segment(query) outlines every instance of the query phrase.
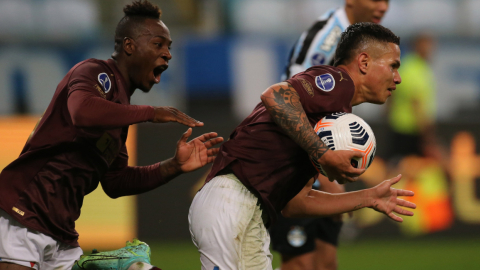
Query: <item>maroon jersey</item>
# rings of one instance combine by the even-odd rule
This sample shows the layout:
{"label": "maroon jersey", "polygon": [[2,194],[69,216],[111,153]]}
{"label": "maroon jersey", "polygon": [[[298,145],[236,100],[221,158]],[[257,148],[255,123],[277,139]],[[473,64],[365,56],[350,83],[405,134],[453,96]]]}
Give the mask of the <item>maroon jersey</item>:
{"label": "maroon jersey", "polygon": [[129,167],[125,143],[129,125],[150,120],[154,118],[154,108],[150,106],[138,106],[130,105],[130,94],[126,88],[125,82],[112,59],[107,61],[89,59],[74,66],[59,84],[48,107],[18,158],[6,167],[0,175],[0,207],[15,219],[25,226],[43,233],[72,246],[78,246],[78,235],[75,229],[75,222],[79,216],[84,196],[96,189],[100,181],[106,193],[112,197],[136,194],[149,190],[163,183],[158,168],[160,163],[144,167]]}
{"label": "maroon jersey", "polygon": [[[276,213],[282,210],[285,206],[306,184],[317,172],[309,158],[308,154],[298,145],[276,124],[261,101],[253,111],[231,134],[229,140],[221,146],[220,151],[215,160],[211,171],[207,178],[207,182],[220,173],[233,172],[246,187],[260,198],[269,214],[272,224],[276,219]],[[300,96],[300,100],[312,127],[322,118],[328,114],[336,112],[351,112],[352,108],[350,104],[355,90],[353,81],[343,69],[329,66],[314,66],[288,80]]]}

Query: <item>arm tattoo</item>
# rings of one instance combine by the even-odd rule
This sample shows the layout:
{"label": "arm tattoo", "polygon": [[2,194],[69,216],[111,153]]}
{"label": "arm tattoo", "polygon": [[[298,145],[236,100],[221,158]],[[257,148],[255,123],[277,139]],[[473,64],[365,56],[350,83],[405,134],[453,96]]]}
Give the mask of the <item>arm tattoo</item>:
{"label": "arm tattoo", "polygon": [[287,134],[293,140],[307,152],[317,167],[319,167],[318,160],[329,148],[325,145],[315,133],[308,119],[300,101],[300,97],[293,87],[289,83],[287,88],[282,86],[272,87],[274,98],[268,98],[268,101],[263,103],[277,125],[279,125]]}
{"label": "arm tattoo", "polygon": [[357,205],[353,208],[353,211],[361,208],[362,204],[361,203]]}

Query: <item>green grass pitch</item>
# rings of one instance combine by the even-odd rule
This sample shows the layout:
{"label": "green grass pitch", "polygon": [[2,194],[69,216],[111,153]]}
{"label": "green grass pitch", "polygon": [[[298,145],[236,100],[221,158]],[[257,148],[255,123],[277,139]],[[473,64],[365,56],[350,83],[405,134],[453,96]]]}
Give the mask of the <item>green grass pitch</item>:
{"label": "green grass pitch", "polygon": [[[351,269],[360,270],[386,270],[407,270],[472,269],[476,269],[480,267],[480,238],[473,238],[471,239],[455,239],[387,240],[369,240],[350,243],[342,243],[339,249],[339,270],[345,270]],[[199,255],[194,245],[190,242],[157,242],[147,241],[150,245],[152,249],[152,263],[163,270],[174,270],[178,269],[187,270],[196,270],[200,269]],[[279,266],[280,262],[278,253],[274,253],[274,269]]]}

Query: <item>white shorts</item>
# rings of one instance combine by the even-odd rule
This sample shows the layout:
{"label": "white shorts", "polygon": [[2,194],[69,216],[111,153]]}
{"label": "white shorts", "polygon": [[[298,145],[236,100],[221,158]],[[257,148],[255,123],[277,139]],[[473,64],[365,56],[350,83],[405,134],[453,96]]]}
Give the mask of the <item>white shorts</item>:
{"label": "white shorts", "polygon": [[258,199],[242,184],[234,174],[228,174],[215,177],[197,193],[190,208],[189,215],[190,232],[194,243],[199,250],[202,270],[223,270],[236,269],[241,270],[272,269],[272,256],[269,249],[270,237],[262,219],[262,210],[257,203]]}
{"label": "white shorts", "polygon": [[70,270],[73,266],[74,262],[83,254],[82,249],[78,247],[73,247],[59,242],[48,236],[36,231],[27,228],[15,220],[0,208],[0,262],[8,262],[40,270]]}

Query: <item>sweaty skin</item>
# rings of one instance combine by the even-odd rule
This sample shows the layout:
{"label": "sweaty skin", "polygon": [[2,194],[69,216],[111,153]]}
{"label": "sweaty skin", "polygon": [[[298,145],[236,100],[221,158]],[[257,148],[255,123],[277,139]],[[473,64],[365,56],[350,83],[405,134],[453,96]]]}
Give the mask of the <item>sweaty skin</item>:
{"label": "sweaty skin", "polygon": [[356,91],[350,105],[355,106],[365,102],[377,104],[384,104],[388,98],[396,88],[396,85],[401,83],[401,78],[398,71],[400,64],[400,50],[399,46],[393,43],[384,44],[380,43],[376,43],[370,48],[358,49],[356,59],[348,64],[338,66],[345,69],[353,79]]}
{"label": "sweaty skin", "polygon": [[414,192],[407,190],[395,189],[392,186],[400,181],[401,175],[387,180],[372,188],[353,192],[332,194],[319,191],[312,189],[313,178],[297,196],[290,200],[286,207],[282,210],[282,214],[287,217],[303,217],[328,216],[357,210],[366,207],[371,208],[386,215],[393,220],[401,223],[403,219],[394,213],[409,216],[413,216],[413,212],[404,209],[399,206],[415,209],[416,205],[414,203],[398,198],[398,196],[413,196]]}
{"label": "sweaty skin", "polygon": [[0,270],[31,270],[32,268],[19,265],[11,263],[5,262],[0,262]]}

